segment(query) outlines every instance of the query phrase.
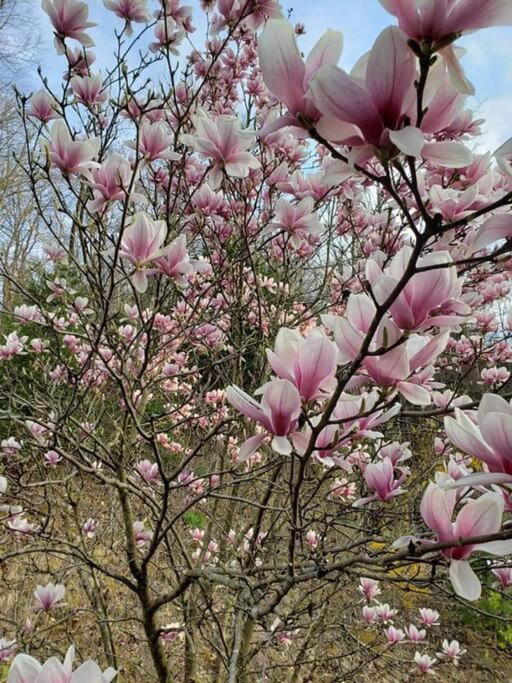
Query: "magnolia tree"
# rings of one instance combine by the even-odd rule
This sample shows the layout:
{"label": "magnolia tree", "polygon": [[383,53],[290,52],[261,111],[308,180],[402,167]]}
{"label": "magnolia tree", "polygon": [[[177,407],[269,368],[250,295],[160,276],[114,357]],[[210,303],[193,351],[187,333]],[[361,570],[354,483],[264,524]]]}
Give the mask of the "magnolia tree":
{"label": "magnolia tree", "polygon": [[[104,0],[112,15],[113,60],[102,72],[95,68],[94,29],[85,3],[74,0],[42,0],[65,74],[56,89],[42,76],[40,91],[17,95],[27,154],[19,158],[45,233],[27,279],[4,267],[10,305],[2,314],[0,507],[3,622],[0,659],[9,662],[8,683],[111,681],[120,670],[129,681],[208,681],[355,680],[361,668],[393,666],[412,676],[439,671],[445,678],[466,650],[441,626],[432,593],[459,601],[478,601],[482,583],[503,595],[512,583],[512,524],[512,411],[509,382],[512,351],[506,305],[512,261],[512,142],[491,155],[475,153],[480,123],[465,106],[473,87],[462,69],[457,39],[466,32],[512,23],[512,4],[507,0],[381,0],[392,22],[349,73],[338,67],[343,34],[328,29],[305,59],[299,47],[304,26],[290,24],[276,0],[203,0],[196,13],[178,1]],[[422,596],[415,614],[400,603],[400,590],[416,591]],[[74,645],[85,662],[73,670]]]}

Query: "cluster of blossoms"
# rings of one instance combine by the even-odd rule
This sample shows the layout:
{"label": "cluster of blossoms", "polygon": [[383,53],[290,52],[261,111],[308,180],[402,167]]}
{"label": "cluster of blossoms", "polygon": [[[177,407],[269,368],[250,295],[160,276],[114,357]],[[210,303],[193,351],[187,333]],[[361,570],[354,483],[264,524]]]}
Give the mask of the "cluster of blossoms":
{"label": "cluster of blossoms", "polygon": [[363,621],[376,632],[376,637],[384,639],[385,644],[389,648],[399,645],[409,645],[414,649],[422,647],[422,651],[416,649],[413,658],[413,670],[420,674],[435,673],[437,666],[442,663],[450,663],[457,667],[460,659],[466,652],[455,639],[449,640],[445,637],[441,645],[441,651],[432,655],[424,650],[435,637],[434,633],[440,624],[440,616],[438,612],[430,608],[420,608],[416,623],[411,623],[402,629],[395,626],[398,613],[398,609],[393,609],[386,603],[381,603],[376,599],[381,593],[378,581],[365,577],[361,577],[359,587],[359,591],[362,595],[366,604],[362,608],[361,616]]}

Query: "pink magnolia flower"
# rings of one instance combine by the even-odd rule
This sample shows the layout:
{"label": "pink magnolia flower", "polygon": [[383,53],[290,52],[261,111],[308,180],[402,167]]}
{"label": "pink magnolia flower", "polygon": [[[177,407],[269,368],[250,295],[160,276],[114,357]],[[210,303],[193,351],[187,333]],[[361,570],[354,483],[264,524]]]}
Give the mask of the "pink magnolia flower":
{"label": "pink magnolia flower", "polygon": [[395,469],[392,461],[388,458],[384,458],[383,460],[366,465],[363,472],[364,479],[368,487],[375,492],[371,497],[361,499],[353,505],[359,507],[375,500],[380,500],[383,502],[389,502],[395,497],[403,493],[401,486],[407,475],[407,469],[402,469],[399,477],[395,479]]}
{"label": "pink magnolia flower", "polygon": [[[182,156],[172,150],[173,142],[168,133],[166,125],[161,121],[154,122],[144,121],[139,130],[139,142],[138,149],[142,157],[149,162],[159,159],[163,159],[171,161],[178,161]],[[128,142],[127,145],[133,148],[137,147],[135,142]]]}
{"label": "pink magnolia flower", "polygon": [[[132,177],[132,172],[131,167],[128,161],[116,153],[112,153],[98,168],[92,168],[86,175],[93,190],[93,194],[94,198],[88,202],[88,209],[93,212],[101,212],[109,202],[117,200],[122,201],[127,199]],[[132,199],[136,198],[132,192]]]}
{"label": "pink magnolia flower", "polygon": [[419,611],[420,615],[420,619],[422,623],[429,627],[434,626],[438,626],[440,622],[440,616],[437,611],[430,608],[420,608]]}
{"label": "pink magnolia flower", "polygon": [[370,625],[376,622],[378,618],[377,613],[377,606],[371,606],[365,605],[362,609],[362,617],[365,622]]}
{"label": "pink magnolia flower", "polygon": [[187,254],[186,236],[182,234],[170,243],[166,249],[165,256],[157,258],[155,262],[160,271],[170,278],[174,280],[179,286],[187,286],[187,276],[194,271],[194,267],[190,262],[188,252]]}
{"label": "pink magnolia flower", "polygon": [[437,660],[427,654],[422,654],[417,651],[414,657],[414,661],[418,672],[422,674],[434,674],[433,667]]}
{"label": "pink magnolia flower", "polygon": [[63,605],[62,600],[65,594],[65,587],[61,584],[48,583],[46,586],[38,585],[35,590],[34,595],[38,604],[38,608],[47,611]]}
{"label": "pink magnolia flower", "polygon": [[377,620],[382,623],[392,622],[397,613],[397,610],[390,607],[388,603],[378,603],[375,608],[376,610]]}
{"label": "pink magnolia flower", "polygon": [[82,173],[86,170],[99,165],[93,159],[97,155],[100,145],[100,139],[94,138],[82,141],[82,140],[73,139],[65,122],[61,120],[57,120],[52,126],[48,148],[51,163],[58,167],[63,174],[78,173]]}
{"label": "pink magnolia flower", "polygon": [[387,640],[389,645],[395,645],[405,640],[406,634],[402,629],[398,629],[391,625],[383,632]]}
{"label": "pink magnolia flower", "polygon": [[[503,482],[512,482],[512,406],[503,398],[494,394],[483,394],[478,410],[478,426],[469,418],[467,414],[458,408],[454,409],[454,417],[445,417],[444,424],[446,433],[451,442],[459,449],[482,461],[489,473],[502,473],[510,476],[501,478]],[[462,478],[462,482],[475,480],[475,483],[491,483],[492,476],[484,473]],[[499,483],[499,478],[494,479]]]}
{"label": "pink magnolia flower", "polygon": [[338,351],[335,344],[329,340],[323,331],[319,329],[313,329],[305,338],[296,330],[281,328],[276,337],[274,351],[267,350],[267,358],[272,369],[278,377],[289,380],[297,389],[303,399],[307,401],[321,397],[324,391],[328,391],[334,388]]}
{"label": "pink magnolia flower", "polygon": [[104,103],[108,98],[108,93],[104,88],[102,78],[100,74],[83,76],[77,75],[73,76],[70,80],[70,85],[77,101],[87,106],[92,106]]}
{"label": "pink magnolia flower", "polygon": [[88,659],[73,672],[72,668],[75,652],[74,646],[70,646],[62,664],[56,657],[52,657],[42,664],[34,657],[24,654],[18,654],[14,659],[8,672],[7,683],[110,683],[118,673],[112,667],[102,672],[97,663]]}
{"label": "pink magnolia flower", "polygon": [[442,652],[436,654],[441,658],[443,657],[451,660],[455,666],[458,666],[459,661],[461,656],[466,653],[466,650],[462,648],[457,640],[448,641],[447,639],[444,639],[442,645]]}
{"label": "pink magnolia flower", "polygon": [[64,72],[63,76],[64,80],[68,80],[72,75],[89,76],[91,66],[96,60],[96,54],[91,50],[86,50],[80,47],[74,48],[66,48],[66,56],[69,66],[69,71]]}
{"label": "pink magnolia flower", "polygon": [[240,450],[239,458],[242,462],[253,454],[269,435],[273,435],[272,446],[277,453],[291,454],[291,445],[287,437],[295,432],[298,425],[298,420],[301,410],[300,394],[294,385],[287,379],[276,379],[266,383],[258,392],[262,395],[260,404],[239,388],[235,386],[228,387],[226,391],[227,400],[238,410],[247,417],[263,426],[265,433],[256,435],[246,440]]}
{"label": "pink magnolia flower", "polygon": [[306,534],[306,541],[309,546],[313,549],[315,549],[318,545],[318,537],[317,533],[313,530],[309,530]]}
{"label": "pink magnolia flower", "polygon": [[135,521],[133,524],[133,531],[135,543],[137,547],[141,548],[151,541],[153,534],[149,531],[145,530],[144,521]]}
{"label": "pink magnolia flower", "polygon": [[164,255],[165,251],[163,244],[167,230],[165,222],[152,220],[149,215],[142,211],[134,215],[129,225],[125,229],[121,241],[121,247],[118,254],[132,263],[135,267],[135,272],[131,277],[132,284],[138,292],[142,293],[146,291],[148,284],[147,273],[144,268],[146,264]]}
{"label": "pink magnolia flower", "polygon": [[55,467],[62,459],[62,457],[54,450],[50,450],[44,455],[45,463],[45,464],[51,467]]}
{"label": "pink magnolia flower", "polygon": [[[420,372],[422,368],[428,368],[446,346],[450,334],[446,332],[433,337],[411,335],[407,341],[380,355],[367,355],[363,361],[364,369],[375,384],[384,387],[395,387],[409,402],[420,405],[427,405],[432,401],[426,385],[426,378]],[[365,292],[349,296],[344,317],[329,315],[322,316],[323,324],[333,332],[334,339],[340,351],[340,363],[344,364],[356,359],[364,342],[375,315],[376,308],[371,298]],[[399,342],[403,335],[400,329],[390,318],[384,318],[370,344],[370,352]],[[380,291],[382,302],[388,297]]]}
{"label": "pink magnolia flower", "polygon": [[[252,0],[249,2],[242,0],[218,0],[217,5],[217,10],[219,14],[212,22],[212,30],[214,34],[218,33],[226,27],[236,24],[243,16],[243,25],[252,30],[256,29],[266,20],[271,19],[282,18],[282,13],[281,8],[277,0]],[[202,0],[203,5],[212,4],[207,0]]]}
{"label": "pink magnolia flower", "polygon": [[299,120],[299,115],[305,116],[309,121],[316,122],[321,116],[308,93],[309,82],[320,68],[327,65],[335,65],[339,60],[343,46],[342,34],[336,31],[328,30],[315,45],[304,63],[298,47],[293,27],[287,20],[270,20],[266,25],[258,40],[259,63],[265,85],[272,94],[287,107],[288,113],[265,127],[263,133],[267,134],[286,126],[304,126],[304,122]]}
{"label": "pink magnolia flower", "polygon": [[178,47],[183,41],[185,37],[185,32],[176,22],[172,17],[167,16],[165,21],[159,21],[155,27],[155,34],[156,42],[150,43],[149,48],[152,52],[156,53],[161,50],[166,49],[173,54],[177,56],[179,55]]}
{"label": "pink magnolia flower", "polygon": [[126,34],[130,36],[133,32],[131,24],[132,22],[139,23],[144,23],[148,22],[150,18],[150,14],[147,3],[147,0],[103,0],[104,7],[113,12],[120,18],[125,20],[126,30]]}
{"label": "pink magnolia flower", "polygon": [[423,642],[426,638],[426,629],[418,629],[413,623],[406,628],[407,639],[411,642],[416,643]]}
{"label": "pink magnolia flower", "polygon": [[[389,309],[395,323],[404,330],[426,331],[430,326],[445,327],[456,326],[465,320],[456,314],[468,315],[472,311],[469,306],[457,300],[461,295],[463,281],[457,277],[456,266],[451,266],[452,260],[449,253],[444,251],[436,251],[419,258],[416,267],[424,269],[433,268],[415,274],[409,280]],[[411,246],[404,246],[393,258],[387,268],[383,272],[374,260],[368,262],[367,275],[377,300],[384,301],[398,285],[410,262],[413,250]],[[448,267],[439,267],[446,263]]]}
{"label": "pink magnolia flower", "polygon": [[[476,499],[470,499],[458,512],[455,523],[452,519],[457,499],[457,491],[444,489],[431,482],[424,493],[420,508],[421,515],[426,523],[436,534],[437,541],[442,543],[452,541],[456,543],[460,540],[467,540],[473,537],[484,536],[498,533],[501,527],[504,507],[503,496],[493,492],[486,493]],[[481,583],[467,561],[473,552],[480,551],[498,555],[504,555],[512,552],[512,541],[496,541],[450,547],[441,551],[444,556],[450,560],[450,579],[456,593],[468,600],[477,600],[481,593]]]}
{"label": "pink magnolia flower", "polygon": [[157,463],[152,463],[146,459],[136,463],[135,468],[138,473],[145,482],[149,483],[153,483],[159,481],[160,475]]}
{"label": "pink magnolia flower", "polygon": [[509,588],[512,584],[512,567],[500,567],[492,569],[492,573],[498,578],[501,588]]}
{"label": "pink magnolia flower", "polygon": [[366,159],[376,154],[386,159],[400,152],[415,158],[423,157],[440,165],[454,168],[469,166],[473,156],[461,143],[448,141],[427,143],[422,130],[407,123],[413,118],[416,72],[416,57],[407,44],[406,36],[397,27],[389,27],[380,34],[369,54],[363,79],[348,74],[336,66],[324,66],[315,74],[309,85],[309,96],[319,110],[326,118],[320,120],[317,127],[320,134],[332,141],[362,148],[359,153]]}
{"label": "pink magnolia flower", "polygon": [[13,313],[16,318],[18,318],[21,324],[30,323],[44,323],[44,318],[39,308],[35,305],[29,306],[23,303],[22,305],[14,307]]}
{"label": "pink magnolia flower", "polygon": [[386,10],[397,17],[399,25],[408,36],[422,44],[427,44],[431,52],[440,51],[453,73],[453,80],[464,93],[473,94],[473,88],[465,78],[452,46],[449,44],[462,33],[493,26],[512,24],[512,7],[507,0],[434,0],[427,2],[420,0],[379,0]]}
{"label": "pink magnolia flower", "polygon": [[84,2],[79,2],[76,0],[42,0],[42,8],[48,15],[55,31],[55,46],[58,54],[64,54],[65,50],[64,42],[65,38],[73,39],[79,42],[86,47],[90,47],[95,44],[90,37],[84,30],[97,25],[93,22],[88,21],[88,5]]}
{"label": "pink magnolia flower", "polygon": [[43,123],[48,123],[49,120],[61,118],[61,114],[57,111],[58,104],[54,98],[45,90],[40,90],[32,95],[29,108],[27,110],[27,115],[31,117],[36,118]]}
{"label": "pink magnolia flower", "polygon": [[284,230],[289,234],[291,246],[299,250],[304,236],[318,234],[321,230],[321,226],[318,217],[314,211],[314,201],[312,197],[306,197],[294,205],[281,197],[276,204],[276,216],[269,228]]}
{"label": "pink magnolia flower", "polygon": [[181,135],[181,141],[194,149],[203,157],[212,161],[213,165],[209,175],[209,181],[214,189],[222,183],[223,171],[229,176],[240,178],[244,178],[248,176],[250,169],[259,169],[260,163],[252,154],[247,151],[252,145],[255,139],[255,134],[251,131],[242,129],[240,121],[237,117],[224,115],[215,116],[213,118],[202,112],[193,117],[194,133]]}
{"label": "pink magnolia flower", "polygon": [[381,592],[378,581],[370,578],[362,577],[361,576],[360,581],[358,588],[358,591],[363,595],[365,599],[369,602],[375,599]]}
{"label": "pink magnolia flower", "polygon": [[19,450],[21,449],[22,445],[21,443],[17,441],[15,437],[9,437],[6,439],[2,439],[0,443],[0,450],[6,455],[16,455]]}

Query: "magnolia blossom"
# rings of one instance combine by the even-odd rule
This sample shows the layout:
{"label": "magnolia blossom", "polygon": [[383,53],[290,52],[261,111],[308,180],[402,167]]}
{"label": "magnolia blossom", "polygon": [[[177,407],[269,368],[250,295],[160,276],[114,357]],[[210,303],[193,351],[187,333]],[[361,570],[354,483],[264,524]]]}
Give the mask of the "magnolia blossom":
{"label": "magnolia blossom", "polygon": [[476,474],[463,478],[461,482],[483,483],[502,482],[512,482],[512,406],[503,398],[494,394],[485,394],[481,400],[478,410],[478,427],[466,413],[458,408],[454,410],[455,417],[445,417],[444,424],[446,433],[451,442],[462,451],[482,461],[489,473],[502,473],[504,477],[494,476],[490,474]]}
{"label": "magnolia blossom", "polygon": [[[425,269],[411,277],[390,307],[390,313],[395,323],[402,329],[423,331],[433,326],[442,327],[454,327],[465,320],[458,315],[467,315],[472,311],[469,306],[457,300],[461,295],[463,282],[457,275],[456,266],[451,266],[452,260],[449,253],[444,251],[435,251],[417,260],[416,268]],[[394,291],[404,274],[412,258],[413,248],[405,245],[393,258],[387,268],[383,272],[375,260],[370,260],[365,270],[377,300],[382,303]]]}
{"label": "magnolia blossom", "polygon": [[[470,499],[458,512],[455,523],[452,519],[457,499],[457,491],[443,489],[431,482],[424,493],[420,508],[421,514],[427,525],[436,533],[437,541],[443,543],[452,541],[456,543],[461,540],[469,540],[475,537],[497,534],[501,528],[504,506],[503,498],[499,493],[489,492],[476,499]],[[456,593],[468,600],[477,600],[481,593],[481,583],[467,560],[474,551],[481,551],[498,555],[505,555],[512,552],[512,540],[487,542],[449,547],[441,551],[444,556],[450,560],[450,579]]]}
{"label": "magnolia blossom", "polygon": [[98,522],[93,518],[88,518],[82,526],[82,532],[88,539],[92,539],[95,535],[98,527]]}
{"label": "magnolia blossom", "polygon": [[313,530],[309,530],[306,534],[306,541],[309,546],[313,549],[315,549],[318,545],[319,540],[318,538],[318,534]]}
{"label": "magnolia blossom", "polygon": [[228,387],[226,391],[227,400],[238,410],[252,420],[259,423],[264,428],[265,433],[256,435],[246,440],[240,450],[239,458],[242,462],[253,454],[269,435],[273,435],[272,446],[277,453],[289,454],[291,450],[291,445],[287,437],[295,432],[298,425],[298,420],[301,410],[300,394],[294,385],[287,379],[275,379],[265,384],[259,391],[262,396],[260,404],[239,388],[235,386]]}
{"label": "magnolia blossom", "polygon": [[51,129],[50,142],[48,146],[50,161],[65,174],[78,173],[82,173],[86,170],[99,165],[93,160],[99,151],[100,139],[95,138],[84,140],[73,139],[65,122],[61,120],[54,122]]}
{"label": "magnolia blossom", "polygon": [[500,587],[504,589],[512,586],[512,567],[498,567],[492,569],[492,572],[498,579]]}
{"label": "magnolia blossom", "polygon": [[59,453],[54,450],[50,450],[46,452],[44,456],[45,462],[48,466],[53,467],[57,465],[62,459],[62,458],[59,454]]}
{"label": "magnolia blossom", "polygon": [[144,212],[136,213],[123,233],[119,253],[120,257],[126,259],[135,266],[135,272],[131,277],[131,281],[136,290],[141,293],[145,292],[148,286],[147,273],[145,265],[164,255],[166,251],[163,246],[167,229],[164,221],[154,221]]}
{"label": "magnolia blossom", "polygon": [[156,259],[155,264],[163,274],[172,279],[180,286],[186,286],[187,282],[187,276],[194,271],[194,267],[190,261],[187,249],[186,240],[186,236],[182,234],[170,243],[165,249],[165,255]]}
{"label": "magnolia blossom", "polygon": [[[472,158],[471,153],[461,143],[449,141],[427,142],[421,129],[409,124],[415,118],[413,114],[415,103],[416,57],[409,47],[405,36],[399,28],[388,27],[378,37],[367,59],[357,65],[360,70],[350,75],[336,66],[324,66],[313,77],[309,85],[309,96],[325,118],[320,120],[316,129],[329,140],[360,148],[356,158],[360,163],[376,154],[386,159],[400,152],[412,157],[430,159],[439,165],[455,168],[470,165]],[[429,132],[436,132],[431,128],[438,128],[431,125]]]}
{"label": "magnolia blossom", "polygon": [[65,594],[65,587],[61,584],[48,583],[46,586],[38,585],[34,593],[39,608],[45,611],[48,611],[52,609],[63,605],[62,600]]}
{"label": "magnolia blossom", "polygon": [[86,47],[90,47],[94,45],[93,41],[84,30],[97,25],[93,22],[88,21],[88,7],[87,3],[74,0],[42,0],[42,8],[48,14],[55,31],[55,46],[58,54],[64,54],[65,50],[64,39],[69,38],[77,41]]}
{"label": "magnolia blossom", "polygon": [[31,117],[36,118],[43,123],[48,123],[49,120],[61,118],[61,115],[57,109],[58,104],[54,98],[45,90],[40,90],[33,94],[30,100],[30,104],[27,110],[27,115]]}
{"label": "magnolia blossom", "polygon": [[275,342],[274,351],[267,350],[267,358],[272,369],[278,377],[289,380],[297,389],[303,399],[307,401],[321,397],[326,392],[333,389],[335,385],[335,376],[338,354],[335,344],[329,340],[323,331],[319,329],[313,329],[305,338],[296,330],[281,328],[278,333]]}
{"label": "magnolia blossom", "polygon": [[391,625],[383,632],[387,640],[390,645],[394,645],[401,642],[405,640],[406,634],[402,629],[398,629]]}
{"label": "magnolia blossom", "polygon": [[[308,86],[311,79],[320,68],[327,65],[335,65],[339,60],[343,46],[343,38],[341,33],[329,29],[315,45],[305,61],[303,59],[299,50],[293,28],[289,22],[284,20],[272,20],[267,22],[258,42],[259,63],[265,85],[276,98],[286,104],[288,114],[279,118],[265,127],[263,133],[267,134],[289,125],[303,127],[306,121],[316,122],[321,115],[308,93]],[[299,119],[300,115],[306,119]]]}
{"label": "magnolia blossom", "polygon": [[426,629],[418,629],[413,623],[406,628],[407,639],[411,642],[416,643],[423,642],[426,638]]}
{"label": "magnolia blossom", "polygon": [[181,135],[181,141],[194,149],[203,157],[212,161],[213,165],[209,174],[209,181],[214,189],[221,185],[224,170],[229,177],[244,178],[249,174],[250,169],[258,169],[261,163],[248,150],[253,144],[255,137],[253,132],[242,129],[240,121],[237,117],[224,115],[210,117],[203,111],[193,117],[194,133]]}
{"label": "magnolia blossom", "polygon": [[434,674],[433,668],[432,668],[437,661],[436,659],[427,654],[422,654],[417,651],[414,657],[414,661],[418,672],[422,674]]}
{"label": "magnolia blossom", "polygon": [[[148,121],[144,121],[139,130],[138,150],[143,158],[147,161],[151,162],[160,159],[175,161],[181,158],[180,154],[172,151],[173,142],[168,133],[168,130],[164,122],[160,121],[152,123]],[[131,141],[126,144],[135,149],[137,144]]]}
{"label": "magnolia blossom", "polygon": [[444,639],[442,645],[442,652],[436,654],[440,658],[444,657],[451,660],[455,666],[458,666],[459,661],[461,656],[466,653],[466,650],[462,648],[457,640],[448,641],[447,639]]}
{"label": "magnolia blossom", "polygon": [[109,668],[102,672],[97,663],[88,659],[73,672],[72,668],[75,652],[74,646],[70,646],[62,663],[56,657],[52,657],[42,664],[33,657],[25,654],[17,654],[12,663],[7,678],[7,683],[110,683],[118,673],[115,669]]}
{"label": "magnolia blossom", "polygon": [[133,524],[133,531],[135,543],[137,547],[141,548],[151,541],[153,534],[149,531],[145,530],[145,526],[144,521],[135,521]]}
{"label": "magnolia blossom", "polygon": [[173,54],[177,56],[179,55],[178,47],[183,41],[185,37],[185,32],[176,22],[172,17],[167,16],[165,20],[157,22],[155,29],[155,35],[156,41],[150,44],[149,48],[152,52],[156,53],[161,50],[166,49]]}
{"label": "magnolia blossom", "polygon": [[429,627],[434,626],[438,626],[440,622],[440,616],[437,611],[430,608],[420,608],[419,611],[420,615],[420,619],[422,623]]}
{"label": "magnolia blossom", "polygon": [[390,458],[384,458],[383,460],[366,465],[363,471],[363,477],[368,487],[374,491],[375,495],[355,501],[354,506],[359,507],[375,500],[380,500],[384,502],[389,502],[395,497],[403,492],[401,486],[409,471],[405,468],[399,468],[401,474],[395,479],[395,468]]}
{"label": "magnolia blossom", "polygon": [[22,443],[18,442],[16,438],[11,436],[6,439],[2,439],[0,443],[0,450],[6,455],[12,456],[16,454],[22,447]]}
{"label": "magnolia blossom", "polygon": [[512,24],[512,6],[505,0],[453,0],[449,2],[445,0],[404,0],[379,0],[386,10],[397,17],[401,29],[411,38],[428,47],[427,49],[432,52],[440,51],[450,68],[454,84],[467,94],[475,94],[472,86],[466,79],[450,43],[462,33],[493,26]]}
{"label": "magnolia blossom", "polygon": [[132,22],[139,23],[147,23],[150,19],[150,14],[147,3],[147,0],[102,0],[105,7],[116,14],[120,18],[125,20],[126,30],[126,35],[132,35],[133,31],[131,24]]}
{"label": "magnolia blossom", "polygon": [[362,577],[361,576],[360,581],[358,588],[358,591],[363,595],[365,599],[369,602],[375,599],[375,598],[382,593],[379,586],[379,582],[370,578]]}
{"label": "magnolia blossom", "polygon": [[[405,342],[399,343],[404,334],[391,319],[384,317],[377,330],[370,344],[370,351],[382,349],[379,355],[367,355],[362,362],[369,377],[380,387],[395,387],[410,402],[421,405],[428,405],[431,400],[430,394],[425,385],[431,372],[431,364],[445,348],[449,337],[448,332],[430,338],[426,336],[412,336]],[[333,332],[335,341],[340,351],[340,363],[347,363],[355,360],[359,354],[376,313],[376,306],[366,293],[351,294],[348,300],[344,317],[328,315],[322,316],[323,323]],[[386,352],[382,347],[396,344],[394,348]]]}
{"label": "magnolia blossom", "polygon": [[108,93],[104,88],[103,81],[100,74],[83,76],[75,75],[70,80],[70,84],[77,101],[87,106],[92,106],[104,103],[108,98]]}
{"label": "magnolia blossom", "polygon": [[[99,167],[95,167],[86,172],[86,176],[93,190],[93,199],[88,202],[88,209],[92,212],[102,212],[110,202],[118,200],[123,201],[127,199],[133,176],[131,167],[128,161],[116,153],[112,153]],[[133,192],[130,198],[135,199],[136,197]]]}
{"label": "magnolia blossom", "polygon": [[282,230],[289,234],[291,244],[294,248],[299,249],[305,236],[319,234],[321,227],[319,220],[314,210],[314,201],[312,197],[305,197],[295,205],[282,198],[277,201],[276,206],[276,216],[274,221],[270,227]]}

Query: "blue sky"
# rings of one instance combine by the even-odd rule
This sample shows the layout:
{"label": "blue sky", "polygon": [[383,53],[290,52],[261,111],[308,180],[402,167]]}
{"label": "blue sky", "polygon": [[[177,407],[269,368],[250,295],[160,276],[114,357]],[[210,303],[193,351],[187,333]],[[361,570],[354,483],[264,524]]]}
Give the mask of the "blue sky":
{"label": "blue sky", "polygon": [[[488,148],[497,147],[500,143],[512,136],[512,27],[487,29],[464,37],[458,44],[468,49],[463,61],[466,70],[476,89],[477,96],[469,103],[478,110],[478,116],[489,119],[484,129]],[[281,3],[285,10],[293,8],[291,21],[305,23],[307,34],[300,39],[300,47],[306,53],[328,27],[343,31],[345,45],[340,65],[349,70],[359,56],[369,49],[379,32],[394,21],[394,17],[385,12],[377,0],[295,0],[293,4],[285,0]],[[113,27],[121,28],[122,22],[104,8],[101,0],[89,0],[90,18],[99,25],[90,31],[96,43],[97,66],[101,68],[109,63],[113,47]],[[55,54],[49,21],[40,8],[39,0],[35,0],[38,24],[41,40],[36,59],[52,84],[56,85],[64,69],[64,58]],[[199,30],[191,37],[193,41],[200,41],[199,21],[195,20]],[[198,0],[188,0],[182,3],[198,7]],[[202,12],[194,12],[195,16],[200,17]]]}

